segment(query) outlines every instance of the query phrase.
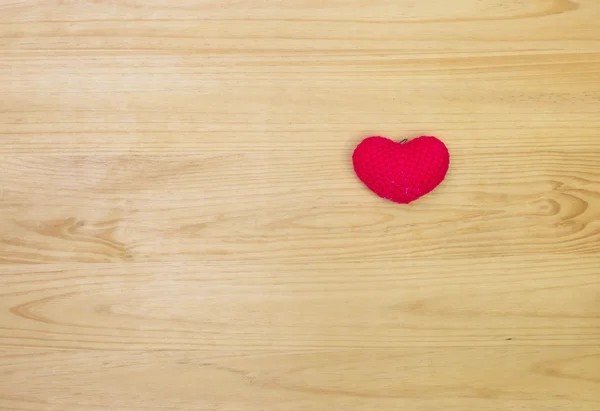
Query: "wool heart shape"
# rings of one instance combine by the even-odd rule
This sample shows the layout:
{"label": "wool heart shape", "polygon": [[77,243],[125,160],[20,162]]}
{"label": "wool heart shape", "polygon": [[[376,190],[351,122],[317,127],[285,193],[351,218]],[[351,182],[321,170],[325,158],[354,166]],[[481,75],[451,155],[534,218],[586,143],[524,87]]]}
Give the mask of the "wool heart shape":
{"label": "wool heart shape", "polygon": [[449,166],[449,152],[444,143],[435,137],[429,136],[422,136],[409,141],[396,142],[379,136],[365,138],[355,149],[352,157],[354,169],[359,179],[372,191],[379,196],[397,203],[407,204],[431,192],[445,179]]}

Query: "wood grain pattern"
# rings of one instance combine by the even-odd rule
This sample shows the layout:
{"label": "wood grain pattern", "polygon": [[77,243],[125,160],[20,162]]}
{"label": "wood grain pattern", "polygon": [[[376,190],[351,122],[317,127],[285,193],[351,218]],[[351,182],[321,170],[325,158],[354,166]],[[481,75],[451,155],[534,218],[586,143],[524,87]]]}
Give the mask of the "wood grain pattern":
{"label": "wood grain pattern", "polygon": [[[0,337],[0,410],[21,411],[278,410],[553,411],[600,411],[600,25],[600,3],[594,0],[466,0],[230,1],[66,1],[0,0]],[[398,206],[371,195],[355,178],[348,158],[360,138],[375,134],[398,138],[435,134],[448,144],[452,158],[449,177],[434,193],[409,206]]]}

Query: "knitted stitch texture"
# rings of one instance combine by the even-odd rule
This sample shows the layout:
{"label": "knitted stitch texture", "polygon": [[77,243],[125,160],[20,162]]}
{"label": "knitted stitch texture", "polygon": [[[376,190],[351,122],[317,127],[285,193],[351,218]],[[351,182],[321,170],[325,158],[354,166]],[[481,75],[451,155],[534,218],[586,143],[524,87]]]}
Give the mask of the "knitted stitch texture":
{"label": "knitted stitch texture", "polygon": [[355,149],[352,158],[355,172],[360,180],[372,191],[379,196],[397,203],[404,204],[410,203],[434,190],[444,179],[449,167],[449,151],[443,142],[433,136],[422,136],[407,142],[398,143],[383,137],[375,136],[364,139]]}

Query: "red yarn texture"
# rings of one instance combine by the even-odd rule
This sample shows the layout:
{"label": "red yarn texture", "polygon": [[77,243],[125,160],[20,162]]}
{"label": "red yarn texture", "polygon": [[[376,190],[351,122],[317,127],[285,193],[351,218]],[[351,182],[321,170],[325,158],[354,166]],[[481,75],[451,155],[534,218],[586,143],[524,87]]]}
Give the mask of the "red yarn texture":
{"label": "red yarn texture", "polygon": [[353,154],[353,163],[355,172],[361,181],[371,190],[379,196],[397,203],[407,204],[427,194],[437,187],[444,179],[449,167],[449,151],[443,142],[433,136],[423,136],[404,143],[399,143],[383,137],[376,136],[367,138],[356,147]]}

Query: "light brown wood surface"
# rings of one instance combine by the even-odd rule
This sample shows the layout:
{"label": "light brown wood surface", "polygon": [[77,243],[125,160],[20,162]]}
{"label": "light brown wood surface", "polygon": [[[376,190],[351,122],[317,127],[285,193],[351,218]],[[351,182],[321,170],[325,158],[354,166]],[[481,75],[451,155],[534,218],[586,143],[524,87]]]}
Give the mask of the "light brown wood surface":
{"label": "light brown wood surface", "polygon": [[[249,1],[181,0],[60,1],[0,0],[0,409],[14,411],[308,411],[469,411],[600,411],[600,2],[596,0],[283,0]],[[446,141],[452,156],[448,178],[435,192],[406,207],[385,201],[368,192],[354,176],[349,156],[356,144],[368,135],[409,138],[433,134]]]}

